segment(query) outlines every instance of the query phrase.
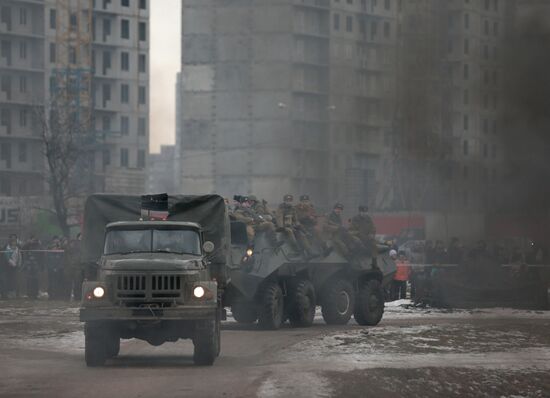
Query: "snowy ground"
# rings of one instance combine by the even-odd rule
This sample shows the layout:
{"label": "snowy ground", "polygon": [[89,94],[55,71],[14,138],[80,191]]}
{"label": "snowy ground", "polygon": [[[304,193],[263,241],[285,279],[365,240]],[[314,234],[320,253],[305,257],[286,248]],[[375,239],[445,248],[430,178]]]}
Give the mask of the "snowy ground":
{"label": "snowy ground", "polygon": [[[387,303],[383,321],[378,327],[362,328],[352,323],[344,327],[323,326],[320,314],[316,315],[316,325],[309,329],[284,329],[275,333],[289,335],[289,345],[269,351],[259,357],[255,369],[262,372],[256,393],[260,397],[430,397],[453,396],[460,397],[550,397],[550,312],[503,309],[446,310],[416,307],[406,300]],[[4,348],[35,350],[82,355],[83,343],[82,325],[78,320],[78,304],[41,301],[0,301],[0,345]],[[269,347],[269,333],[257,332],[252,328],[240,330],[231,317],[225,323],[223,336],[235,343],[241,335],[243,339],[255,339],[257,344]]]}

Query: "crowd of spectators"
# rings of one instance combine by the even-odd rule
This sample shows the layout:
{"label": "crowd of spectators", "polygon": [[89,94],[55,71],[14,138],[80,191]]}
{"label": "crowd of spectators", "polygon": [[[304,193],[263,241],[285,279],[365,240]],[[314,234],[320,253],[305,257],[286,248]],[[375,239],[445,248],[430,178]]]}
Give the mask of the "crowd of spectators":
{"label": "crowd of spectators", "polygon": [[19,239],[17,235],[11,234],[0,252],[0,299],[23,298],[36,299],[43,296],[50,299],[67,300],[74,299],[79,301],[81,294],[81,287],[84,276],[84,272],[80,264],[80,234],[71,239],[55,236],[43,242],[34,235],[23,241]]}

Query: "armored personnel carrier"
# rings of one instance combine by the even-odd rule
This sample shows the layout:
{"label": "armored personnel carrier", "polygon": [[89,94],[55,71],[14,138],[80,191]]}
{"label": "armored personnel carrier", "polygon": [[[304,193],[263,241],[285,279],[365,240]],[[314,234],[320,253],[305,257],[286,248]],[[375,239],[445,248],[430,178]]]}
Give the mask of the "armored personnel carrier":
{"label": "armored personnel carrier", "polygon": [[359,325],[377,325],[382,318],[384,310],[384,294],[383,287],[390,282],[396,269],[395,264],[388,254],[389,248],[382,245],[378,247],[379,254],[374,258],[366,256],[346,260],[336,249],[326,255],[320,254],[315,258],[290,257],[291,249],[286,243],[279,247],[270,246],[265,236],[261,233],[256,236],[254,243],[247,241],[246,226],[238,222],[232,222],[232,266],[230,274],[231,281],[224,295],[224,306],[231,307],[232,314],[236,321],[242,323],[253,323],[257,321],[260,327],[266,329],[278,329],[288,319],[292,327],[306,327],[312,325],[316,311],[316,307],[320,305],[323,318],[327,324],[345,325],[353,317]]}

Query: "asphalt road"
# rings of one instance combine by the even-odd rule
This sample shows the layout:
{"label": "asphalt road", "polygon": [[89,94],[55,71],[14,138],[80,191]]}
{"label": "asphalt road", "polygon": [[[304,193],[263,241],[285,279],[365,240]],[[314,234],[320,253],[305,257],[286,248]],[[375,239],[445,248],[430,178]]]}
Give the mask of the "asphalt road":
{"label": "asphalt road", "polygon": [[253,327],[244,328],[233,322],[225,322],[222,334],[222,354],[213,367],[195,367],[192,362],[192,344],[187,340],[155,347],[137,340],[122,342],[120,357],[108,362],[104,368],[86,368],[83,358],[83,337],[76,316],[76,308],[60,304],[0,303],[0,397],[7,397],[345,397],[434,397],[445,396],[550,397],[550,313],[509,311],[440,312],[399,307],[390,309],[385,320],[376,328],[361,328],[353,324],[343,327],[328,327],[318,320],[314,327],[306,329],[285,328],[279,331],[260,331]]}

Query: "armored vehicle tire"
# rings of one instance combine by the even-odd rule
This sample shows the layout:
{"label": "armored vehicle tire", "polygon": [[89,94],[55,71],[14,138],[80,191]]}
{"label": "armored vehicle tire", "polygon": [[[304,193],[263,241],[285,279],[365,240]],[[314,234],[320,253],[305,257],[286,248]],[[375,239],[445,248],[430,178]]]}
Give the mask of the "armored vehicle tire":
{"label": "armored vehicle tire", "polygon": [[259,327],[266,330],[275,330],[280,328],[284,319],[284,299],[282,290],[277,282],[269,282],[261,292],[260,299],[259,319],[258,321]]}
{"label": "armored vehicle tire", "polygon": [[200,326],[196,328],[193,340],[194,348],[194,352],[193,359],[195,364],[201,366],[212,366],[220,351],[220,323],[219,318],[215,320],[201,321]]}
{"label": "armored vehicle tire", "polygon": [[291,285],[289,296],[290,301],[289,306],[289,320],[292,327],[308,327],[312,325],[315,317],[316,303],[315,289],[311,282],[305,279],[300,279]]}
{"label": "armored vehicle tire", "polygon": [[330,282],[325,289],[323,302],[322,303],[322,316],[326,323],[330,325],[344,325],[348,323],[354,311],[355,301],[354,289],[350,282],[344,279],[337,279]]}
{"label": "armored vehicle tire", "polygon": [[384,291],[379,281],[375,280],[369,280],[360,286],[357,297],[354,315],[355,320],[359,325],[368,326],[375,326],[381,321],[384,311]]}
{"label": "armored vehicle tire", "polygon": [[235,300],[231,307],[232,314],[234,319],[239,323],[246,324],[251,324],[255,322],[258,318],[258,313],[254,303],[241,298]]}
{"label": "armored vehicle tire", "polygon": [[85,359],[87,366],[92,367],[103,366],[110,355],[113,344],[113,336],[110,335],[109,330],[106,325],[104,325],[97,323],[85,323]]}

